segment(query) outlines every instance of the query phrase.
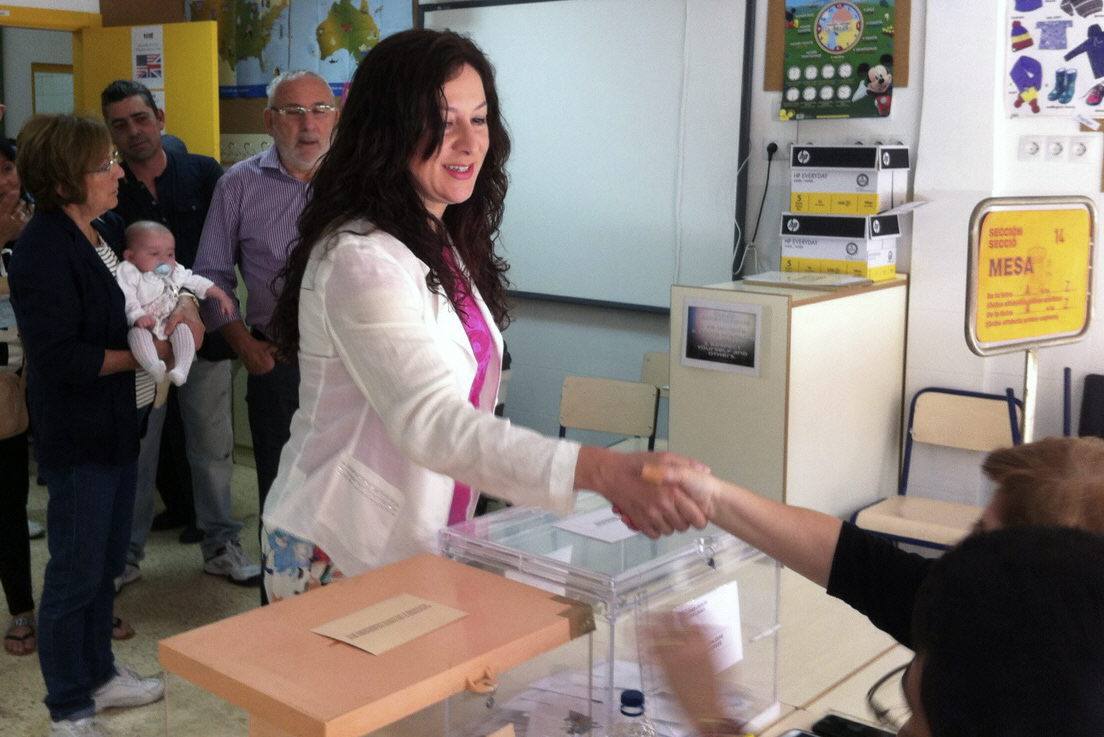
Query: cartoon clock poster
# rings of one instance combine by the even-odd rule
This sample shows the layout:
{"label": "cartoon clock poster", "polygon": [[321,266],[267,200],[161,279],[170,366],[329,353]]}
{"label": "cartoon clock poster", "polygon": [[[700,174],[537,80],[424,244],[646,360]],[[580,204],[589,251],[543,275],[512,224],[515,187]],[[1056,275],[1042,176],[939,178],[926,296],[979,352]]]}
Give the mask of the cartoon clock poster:
{"label": "cartoon clock poster", "polygon": [[829,2],[822,0],[786,0],[784,7],[786,24],[783,83],[780,120],[872,117],[888,117],[892,108],[895,0],[880,0]]}

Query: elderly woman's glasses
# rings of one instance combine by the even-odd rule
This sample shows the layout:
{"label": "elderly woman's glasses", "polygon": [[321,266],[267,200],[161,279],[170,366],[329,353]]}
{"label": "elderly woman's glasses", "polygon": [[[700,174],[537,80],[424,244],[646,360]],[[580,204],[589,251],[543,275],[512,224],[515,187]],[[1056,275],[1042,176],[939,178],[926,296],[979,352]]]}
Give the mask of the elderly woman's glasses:
{"label": "elderly woman's glasses", "polygon": [[334,112],[337,108],[332,104],[319,103],[308,107],[300,105],[290,104],[277,107],[270,107],[269,109],[284,117],[294,120],[301,120],[305,119],[308,113],[318,116],[323,116]]}
{"label": "elderly woman's glasses", "polygon": [[101,164],[88,172],[92,174],[105,174],[110,172],[114,166],[122,163],[122,158],[118,150],[113,150],[109,158]]}

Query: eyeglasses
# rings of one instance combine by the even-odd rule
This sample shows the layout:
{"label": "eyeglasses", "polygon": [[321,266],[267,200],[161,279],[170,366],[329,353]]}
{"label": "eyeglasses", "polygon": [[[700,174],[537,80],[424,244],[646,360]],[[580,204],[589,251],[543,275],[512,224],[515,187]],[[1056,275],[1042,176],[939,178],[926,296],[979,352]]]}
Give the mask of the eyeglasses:
{"label": "eyeglasses", "polygon": [[304,120],[308,112],[316,116],[323,116],[335,112],[337,108],[332,104],[318,103],[309,107],[305,107],[301,105],[290,104],[277,107],[269,107],[268,109],[283,116],[293,119]]}
{"label": "eyeglasses", "polygon": [[101,164],[87,173],[94,174],[105,174],[110,172],[114,166],[122,163],[122,157],[118,150],[113,149],[109,158]]}

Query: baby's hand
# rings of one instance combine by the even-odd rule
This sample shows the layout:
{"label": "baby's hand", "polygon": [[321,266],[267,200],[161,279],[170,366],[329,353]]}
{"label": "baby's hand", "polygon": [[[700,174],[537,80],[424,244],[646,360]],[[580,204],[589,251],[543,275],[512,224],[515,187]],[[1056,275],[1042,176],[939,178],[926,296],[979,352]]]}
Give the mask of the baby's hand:
{"label": "baby's hand", "polygon": [[218,303],[221,314],[228,317],[233,315],[235,311],[235,305],[233,301],[224,290],[216,286],[210,286],[207,291],[205,297],[213,299]]}
{"label": "baby's hand", "polygon": [[156,326],[156,321],[152,316],[144,315],[133,322],[135,327],[146,329],[152,329]]}

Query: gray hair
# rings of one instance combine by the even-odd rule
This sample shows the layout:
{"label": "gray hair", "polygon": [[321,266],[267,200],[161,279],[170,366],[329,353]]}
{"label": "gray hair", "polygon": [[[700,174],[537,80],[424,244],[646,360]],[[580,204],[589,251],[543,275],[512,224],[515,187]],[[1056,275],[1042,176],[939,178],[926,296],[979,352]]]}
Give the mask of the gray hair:
{"label": "gray hair", "polygon": [[275,97],[279,87],[285,83],[306,77],[310,77],[318,80],[328,88],[330,87],[329,82],[318,73],[313,71],[300,69],[282,73],[276,76],[268,85],[266,89],[267,99],[267,106],[271,108],[274,104]]}

